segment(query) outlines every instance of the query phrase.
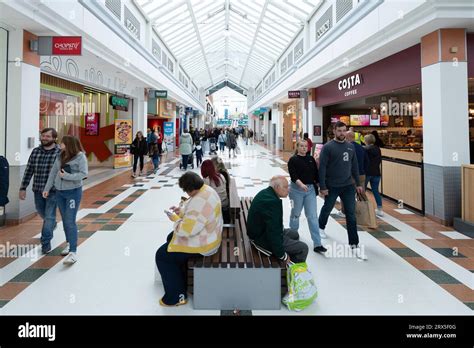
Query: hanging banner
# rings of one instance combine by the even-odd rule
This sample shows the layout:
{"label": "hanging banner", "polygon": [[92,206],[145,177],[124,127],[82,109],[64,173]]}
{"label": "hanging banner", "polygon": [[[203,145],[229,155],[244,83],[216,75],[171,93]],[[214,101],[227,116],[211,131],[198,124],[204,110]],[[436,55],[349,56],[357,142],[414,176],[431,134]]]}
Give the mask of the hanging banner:
{"label": "hanging banner", "polygon": [[164,140],[167,147],[168,151],[173,151],[174,147],[173,149],[173,122],[165,122],[163,123],[164,133]]}
{"label": "hanging banner", "polygon": [[132,120],[115,120],[115,143],[114,164],[114,168],[130,167],[131,165],[130,145],[131,145],[133,139],[132,128]]}
{"label": "hanging banner", "polygon": [[99,128],[100,113],[88,113],[86,114],[85,115],[85,131],[87,136],[98,136]]}

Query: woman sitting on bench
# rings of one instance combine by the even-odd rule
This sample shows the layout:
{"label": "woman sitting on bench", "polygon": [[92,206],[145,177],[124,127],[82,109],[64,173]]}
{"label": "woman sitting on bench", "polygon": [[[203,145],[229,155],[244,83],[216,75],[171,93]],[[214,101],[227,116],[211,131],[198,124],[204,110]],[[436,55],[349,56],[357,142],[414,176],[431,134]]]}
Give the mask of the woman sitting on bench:
{"label": "woman sitting on bench", "polygon": [[162,278],[165,294],[159,303],[164,306],[179,306],[187,303],[186,282],[186,275],[185,266],[189,258],[200,255],[209,256],[217,252],[221,244],[223,222],[221,210],[221,201],[215,190],[209,186],[204,184],[203,179],[193,172],[187,172],[179,178],[179,185],[190,197],[186,201],[182,201],[178,207],[173,206],[167,213],[170,220],[174,222],[174,230],[168,235],[166,243],[161,246],[156,253],[156,263]]}
{"label": "woman sitting on bench", "polygon": [[201,170],[201,174],[204,180],[205,184],[211,187],[217,192],[219,196],[221,201],[223,218],[226,224],[230,223],[229,197],[226,188],[226,180],[223,175],[216,171],[215,167],[211,160],[205,160],[202,164]]}

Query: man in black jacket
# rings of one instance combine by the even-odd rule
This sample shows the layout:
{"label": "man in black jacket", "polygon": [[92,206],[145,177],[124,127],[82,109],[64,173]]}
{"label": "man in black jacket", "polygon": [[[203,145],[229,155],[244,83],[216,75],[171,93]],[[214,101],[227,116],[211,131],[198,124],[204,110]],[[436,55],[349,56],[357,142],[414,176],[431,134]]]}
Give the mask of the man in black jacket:
{"label": "man in black jacket", "polygon": [[0,226],[4,225],[5,219],[5,205],[9,203],[8,195],[9,185],[9,164],[6,158],[0,155]]}
{"label": "man in black jacket", "polygon": [[247,232],[252,243],[258,250],[267,255],[273,254],[278,258],[287,263],[291,261],[296,263],[305,261],[308,253],[308,247],[305,243],[298,240],[299,236],[298,232],[283,227],[283,208],[281,198],[288,197],[288,182],[284,176],[275,176],[271,179],[269,187],[261,191],[254,197],[248,213],[247,226]]}

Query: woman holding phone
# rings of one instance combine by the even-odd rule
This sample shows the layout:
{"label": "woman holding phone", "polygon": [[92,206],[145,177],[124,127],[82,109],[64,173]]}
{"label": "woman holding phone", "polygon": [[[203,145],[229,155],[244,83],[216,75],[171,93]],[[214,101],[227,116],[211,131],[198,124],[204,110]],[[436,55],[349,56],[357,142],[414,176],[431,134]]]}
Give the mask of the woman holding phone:
{"label": "woman holding phone", "polygon": [[44,199],[48,197],[50,190],[55,189],[56,191],[57,202],[61,215],[64,229],[66,236],[67,245],[60,255],[67,256],[63,263],[71,265],[77,261],[77,247],[78,231],[76,222],[76,218],[79,208],[82,196],[82,180],[87,177],[88,171],[88,165],[84,150],[78,138],[70,135],[67,135],[62,138],[61,147],[61,151],[54,163],[50,173],[43,194]]}

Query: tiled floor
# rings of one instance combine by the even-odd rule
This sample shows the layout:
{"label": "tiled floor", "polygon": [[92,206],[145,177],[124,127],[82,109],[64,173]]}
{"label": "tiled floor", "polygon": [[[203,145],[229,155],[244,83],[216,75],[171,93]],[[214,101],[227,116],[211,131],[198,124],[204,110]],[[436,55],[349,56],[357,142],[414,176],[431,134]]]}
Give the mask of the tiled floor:
{"label": "tiled floor", "polygon": [[[13,226],[0,230],[0,244],[14,246],[23,244],[32,246],[20,257],[0,257],[0,313],[9,314],[145,314],[212,315],[226,314],[219,311],[198,311],[192,309],[192,303],[178,308],[163,308],[157,304],[163,293],[162,283],[154,283],[154,257],[156,250],[164,241],[172,226],[162,211],[175,203],[183,194],[176,183],[180,175],[179,159],[169,153],[157,174],[133,179],[127,171],[86,190],[78,217],[79,235],[78,262],[71,267],[64,267],[60,253],[64,245],[64,235],[61,223],[56,230],[53,244],[54,250],[45,257],[38,253],[39,235],[41,220],[35,218],[19,226]],[[474,307],[474,244],[472,239],[416,214],[409,214],[390,201],[384,200],[385,217],[378,219],[378,228],[370,230],[359,226],[359,236],[369,260],[364,262],[335,254],[326,257],[310,252],[307,262],[314,275],[319,292],[318,298],[312,306],[298,315],[311,314],[471,314]],[[236,158],[222,157],[235,178],[240,196],[253,196],[268,185],[270,177],[277,174],[288,176],[286,162],[291,154],[277,152],[257,144],[247,146],[240,144],[243,153]],[[325,246],[337,248],[347,243],[345,220],[333,213],[326,229],[329,238],[324,240]],[[300,239],[310,245],[311,241],[307,224],[303,215],[300,222]],[[292,314],[282,307],[280,311],[251,311],[253,315]],[[288,224],[290,207],[289,200],[284,199],[284,224]],[[323,200],[318,197],[318,210],[322,207]]]}

